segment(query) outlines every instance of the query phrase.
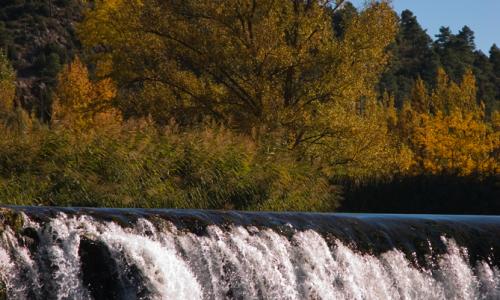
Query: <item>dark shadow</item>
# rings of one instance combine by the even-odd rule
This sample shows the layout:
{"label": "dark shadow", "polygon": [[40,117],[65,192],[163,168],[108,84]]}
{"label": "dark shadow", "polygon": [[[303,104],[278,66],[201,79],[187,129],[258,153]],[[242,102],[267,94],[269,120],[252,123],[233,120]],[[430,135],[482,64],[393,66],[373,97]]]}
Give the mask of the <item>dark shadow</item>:
{"label": "dark shadow", "polygon": [[345,184],[344,199],[338,211],[347,212],[382,213],[408,213],[431,214],[500,214],[500,185],[499,176],[493,176],[482,179],[476,176],[462,177],[442,175],[438,176],[420,176],[396,178],[389,182],[382,182],[370,183],[362,185]]}

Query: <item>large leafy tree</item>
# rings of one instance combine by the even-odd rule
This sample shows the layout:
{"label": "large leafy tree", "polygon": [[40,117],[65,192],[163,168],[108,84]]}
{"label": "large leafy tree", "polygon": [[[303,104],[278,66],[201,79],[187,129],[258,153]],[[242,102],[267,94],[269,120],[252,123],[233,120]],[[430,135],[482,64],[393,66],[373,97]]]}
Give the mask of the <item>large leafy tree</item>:
{"label": "large leafy tree", "polygon": [[434,116],[425,115],[421,115],[420,124],[416,128],[414,138],[415,145],[419,151],[417,159],[422,171],[434,174],[466,175],[475,174],[479,174],[484,176],[497,174],[500,167],[492,154],[499,146],[498,142],[499,136],[492,129],[489,124],[476,117],[473,113],[466,113],[458,111],[453,111],[449,115],[445,115],[440,112]]}
{"label": "large leafy tree", "polygon": [[272,135],[280,145],[292,149],[297,149],[307,157],[323,159],[334,165],[363,165],[362,161],[373,163],[379,160],[387,147],[387,140],[382,118],[376,117],[381,113],[374,101],[376,95],[375,86],[387,61],[386,47],[392,42],[397,28],[395,15],[387,3],[373,3],[342,23],[342,35],[335,34],[332,25],[332,15],[343,6],[323,0],[257,1],[244,0],[234,1],[155,0],[131,1],[97,1],[94,9],[89,11],[80,29],[80,35],[86,48],[94,50],[98,75],[113,77],[120,89],[119,105],[126,117],[150,115],[160,124],[174,119],[181,124],[191,124],[208,117],[256,138]]}

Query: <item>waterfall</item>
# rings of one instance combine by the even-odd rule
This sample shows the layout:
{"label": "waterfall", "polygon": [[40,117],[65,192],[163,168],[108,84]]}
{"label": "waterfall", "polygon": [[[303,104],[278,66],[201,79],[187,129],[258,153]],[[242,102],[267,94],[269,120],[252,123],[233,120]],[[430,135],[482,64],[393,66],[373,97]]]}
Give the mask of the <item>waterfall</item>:
{"label": "waterfall", "polygon": [[22,208],[9,208],[9,213],[16,216],[8,218],[4,208],[0,232],[0,289],[11,299],[500,299],[500,273],[497,248],[500,238],[500,218],[428,216],[417,217],[353,215],[228,213],[191,211],[77,210]]}

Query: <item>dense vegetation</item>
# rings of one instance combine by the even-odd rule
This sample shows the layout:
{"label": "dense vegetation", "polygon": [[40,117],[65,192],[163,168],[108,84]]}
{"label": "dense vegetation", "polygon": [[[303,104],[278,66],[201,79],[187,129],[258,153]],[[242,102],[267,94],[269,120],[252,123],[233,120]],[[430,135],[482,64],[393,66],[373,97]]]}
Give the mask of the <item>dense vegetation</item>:
{"label": "dense vegetation", "polygon": [[81,0],[2,0],[0,6],[0,47],[8,57],[15,69],[17,74],[18,95],[17,100],[23,107],[45,122],[50,119],[51,97],[51,91],[56,83],[56,77],[63,65],[70,62],[80,46],[75,30],[74,24],[82,19],[83,6]]}
{"label": "dense vegetation", "polygon": [[[130,1],[117,0],[86,3],[75,1],[12,1],[3,6],[7,52],[0,55],[0,121],[0,202],[14,204],[145,207],[182,207],[269,210],[334,210],[341,204],[344,210],[466,212],[469,199],[474,199],[477,213],[497,212],[499,161],[500,49],[493,45],[489,57],[475,49],[473,32],[466,26],[456,35],[444,27],[434,42],[408,10],[398,17],[386,2],[373,2],[358,12],[350,3],[323,1],[246,1],[152,0]],[[26,22],[27,5],[37,6],[35,15],[48,7],[50,11],[69,12],[66,20],[79,21],[75,29],[55,36],[69,36],[65,50],[39,52],[47,58],[58,52],[58,62],[21,67],[23,59],[31,59],[34,54],[10,37],[18,23]],[[14,85],[28,73],[44,83],[45,92],[34,102],[27,103],[24,91]],[[462,209],[448,209],[451,194]],[[12,55],[12,48],[21,47],[23,55]],[[24,11],[15,16],[13,7]]]}

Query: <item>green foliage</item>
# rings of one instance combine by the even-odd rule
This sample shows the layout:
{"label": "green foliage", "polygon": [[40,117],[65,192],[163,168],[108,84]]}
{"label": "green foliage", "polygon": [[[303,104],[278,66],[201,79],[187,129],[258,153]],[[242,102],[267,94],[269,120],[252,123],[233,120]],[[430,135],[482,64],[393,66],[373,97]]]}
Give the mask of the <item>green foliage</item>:
{"label": "green foliage", "polygon": [[425,82],[429,83],[433,82],[438,64],[438,57],[432,46],[432,40],[418,22],[416,17],[410,10],[406,10],[401,13],[399,28],[399,32],[396,38],[396,42],[389,49],[392,54],[388,69],[384,74],[380,82],[380,89],[391,93],[395,98],[396,105],[400,108],[404,99],[406,99],[412,92],[412,84],[415,79],[420,78]]}
{"label": "green foliage", "polygon": [[490,51],[490,61],[492,69],[491,76],[493,83],[493,84],[496,88],[496,101],[494,106],[492,107],[498,111],[500,107],[500,50],[495,43],[491,48]]}
{"label": "green foliage", "polygon": [[236,135],[221,127],[208,125],[203,129],[184,131],[172,126],[159,130],[144,122],[140,124],[128,124],[121,128],[109,127],[96,129],[77,135],[73,131],[60,128],[50,130],[44,127],[33,129],[21,136],[4,128],[2,132],[6,138],[0,141],[0,202],[4,204],[29,205],[88,206],[123,207],[154,207],[273,210],[305,210],[328,211],[338,206],[339,197],[325,180],[310,165],[298,162],[285,153],[270,153],[258,147],[247,138]]}
{"label": "green foliage", "polygon": [[439,55],[441,64],[452,80],[458,82],[466,70],[473,64],[474,58],[475,43],[474,40],[474,32],[469,27],[464,26],[456,35],[452,33],[448,27],[442,27],[435,42],[435,47],[436,51]]}
{"label": "green foliage", "polygon": [[493,111],[498,110],[500,97],[498,77],[495,73],[495,55],[498,50],[494,44],[490,53],[490,58],[475,48],[474,33],[469,27],[465,26],[455,35],[448,27],[442,27],[434,42],[420,25],[411,11],[406,10],[401,13],[399,25],[399,32],[396,38],[396,42],[387,49],[393,54],[389,63],[389,67],[383,75],[379,83],[381,94],[387,92],[394,96],[397,108],[401,108],[404,101],[412,97],[413,83],[418,78],[422,79],[426,87],[433,88],[438,84],[435,80],[439,68],[443,69],[454,83],[459,82],[467,70],[471,69],[477,81],[477,97],[485,103],[487,116],[490,116]]}
{"label": "green foliage", "polygon": [[46,62],[42,68],[42,76],[47,76],[53,78],[57,75],[60,70],[61,66],[60,59],[59,55],[57,53],[53,52],[52,54],[51,52],[47,58]]}

